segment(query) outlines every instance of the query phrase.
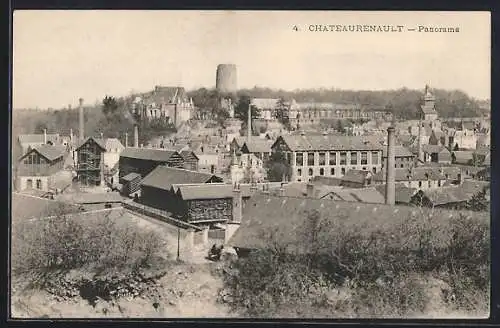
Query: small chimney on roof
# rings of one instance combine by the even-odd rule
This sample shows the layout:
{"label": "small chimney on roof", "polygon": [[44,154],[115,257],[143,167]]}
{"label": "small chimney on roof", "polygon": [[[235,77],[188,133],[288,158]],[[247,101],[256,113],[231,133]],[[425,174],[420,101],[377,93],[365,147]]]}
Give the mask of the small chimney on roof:
{"label": "small chimney on roof", "polygon": [[84,118],[83,101],[84,101],[83,98],[80,98],[79,101],[79,137],[80,141],[83,141],[85,137],[84,136]]}
{"label": "small chimney on roof", "polygon": [[125,146],[127,149],[128,145],[128,134],[126,131],[125,136]]}
{"label": "small chimney on roof", "polygon": [[43,142],[45,144],[47,144],[47,131],[45,128],[44,130],[43,137],[44,135],[43,139],[44,137]]}
{"label": "small chimney on roof", "polygon": [[386,178],[386,192],[385,203],[389,205],[395,205],[395,159],[394,138],[394,134],[395,130],[392,126],[387,129],[388,135],[387,155]]}

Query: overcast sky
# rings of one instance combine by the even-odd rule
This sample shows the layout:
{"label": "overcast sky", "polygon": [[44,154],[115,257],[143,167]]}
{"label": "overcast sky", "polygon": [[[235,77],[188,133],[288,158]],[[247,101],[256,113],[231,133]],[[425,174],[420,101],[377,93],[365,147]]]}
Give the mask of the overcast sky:
{"label": "overcast sky", "polygon": [[[86,103],[93,103],[107,94],[119,96],[135,91],[150,91],[155,85],[211,88],[215,86],[216,64],[225,63],[237,64],[238,88],[261,86],[291,90],[297,88],[333,87],[344,89],[395,89],[403,87],[423,89],[426,82],[435,88],[460,89],[477,98],[490,98],[490,15],[486,12],[335,12],[161,11],[15,11],[13,27],[13,104],[14,108],[29,107],[64,107],[70,104],[76,107],[79,97],[84,98]],[[366,24],[403,25],[405,31],[400,33],[368,32],[309,32],[309,24]],[[434,27],[459,27],[459,33],[427,33],[406,31],[421,26]],[[295,24],[300,31],[293,30]]]}

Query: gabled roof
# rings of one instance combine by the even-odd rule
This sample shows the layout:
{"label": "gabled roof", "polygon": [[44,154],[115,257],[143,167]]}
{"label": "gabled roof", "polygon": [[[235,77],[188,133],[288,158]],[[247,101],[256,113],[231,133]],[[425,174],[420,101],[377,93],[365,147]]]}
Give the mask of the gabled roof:
{"label": "gabled roof", "polygon": [[273,145],[273,147],[278,143],[282,141],[289,147],[291,151],[314,151],[325,150],[323,151],[334,150],[382,150],[383,146],[381,145],[374,145],[370,142],[364,141],[362,137],[350,136],[343,136],[325,135],[321,136],[311,135],[282,135],[277,139]]}
{"label": "gabled roof", "polygon": [[195,153],[191,150],[182,150],[180,153],[180,154],[183,158],[185,160],[190,158],[193,157],[198,160],[199,159]]}
{"label": "gabled roof", "polygon": [[[234,188],[232,184],[208,183],[203,183],[201,184],[176,184],[172,186],[175,191],[181,196],[183,200],[213,199],[220,199],[233,198],[234,194]],[[242,197],[251,197],[250,185],[240,185],[240,188]]]}
{"label": "gabled roof", "polygon": [[53,161],[64,156],[66,152],[66,147],[64,146],[56,146],[44,144],[44,145],[37,146],[33,148],[28,152],[22,156],[19,160],[22,160],[30,154],[30,153],[35,152],[52,162]]}
{"label": "gabled roof", "polygon": [[116,138],[105,138],[102,143],[103,143],[105,147],[104,147],[108,152],[114,150],[114,149],[118,149],[120,151],[124,149],[125,148],[121,142]]}
{"label": "gabled roof", "polygon": [[[412,169],[396,168],[394,169],[395,177],[395,181],[407,181],[412,180],[416,181],[431,180],[445,180],[445,175],[444,177],[445,172],[441,173],[438,167],[417,167]],[[385,170],[377,172],[373,177],[373,181],[380,181],[385,182],[386,175]],[[460,169],[457,170],[460,172]]]}
{"label": "gabled roof", "polygon": [[79,143],[78,144],[76,148],[76,150],[80,149],[82,146],[91,140],[92,140],[104,151],[106,151],[106,143],[105,139],[100,138],[88,137],[87,138]]}
{"label": "gabled roof", "polygon": [[324,195],[320,198],[325,198],[331,193],[336,195],[340,200],[352,202],[370,203],[377,204],[384,204],[385,200],[384,196],[374,187],[367,188],[341,188],[329,190],[331,191]]}
{"label": "gabled roof", "polygon": [[[395,187],[395,201],[396,203],[400,203],[409,204],[412,198],[418,190],[414,188],[409,188],[401,184],[396,184]],[[376,185],[375,187],[380,194],[385,198],[385,192],[386,185],[384,184],[379,184],[381,185]]]}
{"label": "gabled roof", "polygon": [[131,173],[130,173],[122,177],[121,180],[123,180],[129,182],[134,180],[138,178],[141,178],[141,175],[137,173],[133,172]]}
{"label": "gabled roof", "polygon": [[361,184],[365,182],[365,181],[371,174],[369,171],[352,169],[347,171],[345,175],[342,177],[342,181],[349,182],[361,183]]}
{"label": "gabled roof", "polygon": [[438,153],[445,152],[449,153],[449,151],[442,145],[435,145],[425,144],[427,145],[422,145],[422,148],[423,152],[431,154],[432,153]]}
{"label": "gabled roof", "polygon": [[[396,157],[412,157],[415,155],[409,151],[407,147],[396,145],[394,146],[395,156]],[[383,150],[383,157],[387,157],[387,147],[384,147]]]}
{"label": "gabled roof", "polygon": [[136,148],[128,147],[121,152],[120,157],[123,157],[137,159],[154,161],[163,162],[167,162],[172,156],[176,154],[180,156],[176,151],[170,150],[161,149],[143,148]]}
{"label": "gabled roof", "polygon": [[[332,229],[336,230],[349,227],[360,228],[360,232],[369,236],[373,231],[389,229],[405,222],[411,217],[417,218],[427,215],[439,218],[441,224],[447,224],[448,220],[463,215],[467,217],[473,217],[488,223],[490,219],[489,213],[474,213],[466,211],[448,211],[440,209],[429,210],[424,208],[418,209],[407,206],[392,206],[381,204],[372,204],[312,199],[285,197],[276,197],[268,195],[256,195],[248,201],[243,210],[243,218],[240,226],[229,241],[229,246],[250,249],[270,247],[269,234],[274,234],[275,241],[290,244],[291,249],[303,250],[303,240],[297,239],[299,229],[305,226],[309,213],[317,211],[318,215],[333,225]],[[443,244],[448,240],[443,236]]]}
{"label": "gabled roof", "polygon": [[427,198],[434,205],[443,205],[452,203],[456,203],[468,201],[472,196],[466,193],[462,187],[458,186],[449,186],[435,189],[426,190],[422,190],[417,193],[414,197],[417,199],[422,196]]}
{"label": "gabled roof", "polygon": [[253,153],[270,153],[271,151],[271,147],[273,144],[273,142],[266,139],[252,139],[249,141],[245,141],[240,149],[244,152]]}
{"label": "gabled roof", "polygon": [[[42,134],[22,134],[18,136],[18,138],[19,142],[24,145],[31,144],[42,143],[43,145],[44,141],[44,135]],[[57,142],[59,138],[59,134],[47,134],[47,141],[51,141],[51,142],[55,143]]]}
{"label": "gabled roof", "polygon": [[169,167],[161,165],[156,168],[141,181],[141,186],[145,186],[152,187],[163,190],[171,190],[172,186],[176,184],[208,183],[209,182],[222,182],[222,179],[211,174]]}
{"label": "gabled roof", "polygon": [[453,153],[452,153],[455,159],[455,162],[459,163],[468,164],[468,163],[473,161],[473,159],[474,151],[453,151]]}

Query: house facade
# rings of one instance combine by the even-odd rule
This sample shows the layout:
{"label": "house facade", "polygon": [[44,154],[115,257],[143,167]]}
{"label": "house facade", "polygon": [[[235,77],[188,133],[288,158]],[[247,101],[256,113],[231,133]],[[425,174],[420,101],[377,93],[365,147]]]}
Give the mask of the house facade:
{"label": "house facade", "polygon": [[79,146],[75,149],[77,161],[76,170],[77,174],[77,178],[81,185],[88,186],[102,186],[105,182],[105,170],[104,155],[106,152],[106,146],[103,139],[89,137]]}
{"label": "house facade", "polygon": [[18,191],[30,190],[34,189],[47,192],[53,189],[61,189],[65,186],[71,184],[72,177],[70,172],[64,172],[65,157],[68,155],[64,147],[47,145],[43,145],[31,149],[24,155],[20,158],[16,167],[16,182]]}
{"label": "house facade", "polygon": [[146,176],[159,166],[164,165],[169,167],[184,168],[184,159],[178,152],[171,150],[140,148],[134,148],[128,147],[120,154],[119,165],[119,179],[131,173],[139,173],[143,178]]}
{"label": "house facade", "polygon": [[380,172],[382,165],[382,145],[375,145],[369,142],[365,142],[359,137],[335,136],[331,135],[318,136],[296,135],[285,135],[279,137],[271,147],[273,152],[280,152],[284,153],[291,168],[291,176],[289,181],[295,182],[305,182],[309,181],[316,176],[322,176],[343,177],[347,171],[351,169],[369,171],[373,173]]}

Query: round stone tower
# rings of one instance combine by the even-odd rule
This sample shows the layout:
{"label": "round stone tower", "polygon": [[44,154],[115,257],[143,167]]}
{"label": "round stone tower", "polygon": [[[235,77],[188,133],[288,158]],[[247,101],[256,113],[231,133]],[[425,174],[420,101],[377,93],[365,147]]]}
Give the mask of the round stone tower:
{"label": "round stone tower", "polygon": [[216,77],[216,89],[220,92],[225,92],[223,93],[231,92],[235,92],[237,89],[237,70],[236,65],[232,64],[220,64],[217,66]]}

